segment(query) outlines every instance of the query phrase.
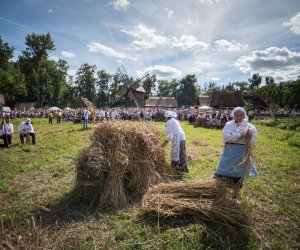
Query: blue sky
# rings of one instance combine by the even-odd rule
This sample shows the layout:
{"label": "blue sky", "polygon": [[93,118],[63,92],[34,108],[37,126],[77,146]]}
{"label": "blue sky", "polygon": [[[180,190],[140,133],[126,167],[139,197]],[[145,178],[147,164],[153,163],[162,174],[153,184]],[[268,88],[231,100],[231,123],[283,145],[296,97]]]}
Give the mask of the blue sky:
{"label": "blue sky", "polygon": [[97,70],[104,70],[114,74],[120,65],[124,65],[130,76],[137,77],[146,72],[155,73],[159,79],[180,79],[189,74],[196,74],[199,83],[213,81],[221,85],[236,81],[247,81],[253,73],[259,73],[264,76],[268,75],[274,77],[278,81],[296,79],[300,72],[300,0],[151,0],[6,0],[2,0],[0,11],[0,36],[14,48],[15,60],[25,48],[25,35],[33,33],[50,33],[54,41],[56,50],[49,55],[52,60],[65,59],[70,66],[69,74],[74,74],[84,62],[97,66]]}

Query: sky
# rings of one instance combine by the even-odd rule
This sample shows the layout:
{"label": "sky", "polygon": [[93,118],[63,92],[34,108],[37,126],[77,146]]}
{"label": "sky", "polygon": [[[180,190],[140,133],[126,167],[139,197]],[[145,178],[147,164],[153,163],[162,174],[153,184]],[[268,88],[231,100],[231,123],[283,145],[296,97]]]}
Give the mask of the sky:
{"label": "sky", "polygon": [[53,60],[63,59],[67,61],[69,66],[69,74],[74,75],[83,63],[97,66],[97,70],[105,70],[112,74],[117,73],[117,68],[123,65],[129,76],[136,78],[147,72],[151,74],[156,74],[157,78],[163,80],[181,79],[188,74],[195,74],[200,84],[214,82],[221,86],[235,81],[247,81],[255,72],[263,76],[272,76],[277,82],[297,79],[300,74],[300,0],[147,0],[1,0],[0,17],[0,34],[3,40],[14,48],[14,61],[25,48],[25,36],[32,33],[41,34],[51,33],[56,49],[48,55]]}

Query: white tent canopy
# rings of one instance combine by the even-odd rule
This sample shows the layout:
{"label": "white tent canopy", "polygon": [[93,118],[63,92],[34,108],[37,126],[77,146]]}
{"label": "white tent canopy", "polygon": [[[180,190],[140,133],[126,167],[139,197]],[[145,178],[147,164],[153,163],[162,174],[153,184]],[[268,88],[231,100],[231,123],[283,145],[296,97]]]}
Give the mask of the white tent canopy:
{"label": "white tent canopy", "polygon": [[209,106],[204,105],[204,106],[199,107],[198,109],[203,110],[211,110],[215,109]]}
{"label": "white tent canopy", "polygon": [[67,107],[63,110],[68,111],[72,111],[73,109],[69,107]]}
{"label": "white tent canopy", "polygon": [[48,110],[56,111],[61,110],[60,108],[53,106],[55,107],[50,107]]}

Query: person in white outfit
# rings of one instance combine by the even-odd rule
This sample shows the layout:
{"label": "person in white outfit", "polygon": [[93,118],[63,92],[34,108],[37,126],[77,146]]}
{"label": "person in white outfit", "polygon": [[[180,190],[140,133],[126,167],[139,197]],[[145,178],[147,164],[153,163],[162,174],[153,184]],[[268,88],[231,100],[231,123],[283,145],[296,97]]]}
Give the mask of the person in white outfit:
{"label": "person in white outfit", "polygon": [[32,125],[31,124],[31,120],[30,118],[26,118],[25,122],[23,122],[19,125],[18,129],[20,137],[21,143],[24,144],[24,136],[25,138],[28,133],[32,138],[32,144],[34,144],[36,143],[36,139],[34,129]]}
{"label": "person in white outfit", "polygon": [[166,111],[164,116],[168,119],[165,125],[165,131],[167,132],[167,136],[163,144],[162,143],[162,147],[165,147],[171,140],[172,142],[171,157],[171,166],[172,168],[178,175],[188,171],[188,168],[186,159],[185,134],[183,130],[180,125],[179,121],[173,117],[176,117],[176,113],[172,111]]}
{"label": "person in white outfit", "polygon": [[247,142],[249,141],[250,145],[254,144],[256,140],[257,131],[255,127],[251,124],[247,122],[247,117],[245,109],[241,107],[237,107],[233,109],[232,114],[235,120],[228,121],[223,129],[222,135],[224,143],[224,149],[220,158],[214,177],[218,179],[222,179],[228,181],[232,186],[234,192],[232,197],[235,202],[239,203],[240,194],[240,190],[242,187],[243,180],[245,176],[257,176],[258,174],[255,164],[252,158],[250,156],[250,168],[248,174],[246,171],[246,164],[243,159],[245,152],[247,149]]}

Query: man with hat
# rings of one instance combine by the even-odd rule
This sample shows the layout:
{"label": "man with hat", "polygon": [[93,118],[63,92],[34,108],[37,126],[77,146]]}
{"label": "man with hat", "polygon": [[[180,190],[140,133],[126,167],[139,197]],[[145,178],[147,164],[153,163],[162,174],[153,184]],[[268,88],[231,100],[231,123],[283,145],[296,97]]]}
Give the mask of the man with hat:
{"label": "man with hat", "polygon": [[35,138],[35,134],[33,126],[31,124],[31,120],[30,118],[26,118],[25,122],[21,122],[18,129],[20,137],[21,143],[24,144],[24,136],[25,138],[28,133],[32,138],[32,144],[34,144],[36,143]]}
{"label": "man with hat", "polygon": [[165,125],[165,131],[167,132],[167,136],[163,144],[162,143],[162,147],[165,147],[171,140],[172,142],[171,157],[171,166],[172,168],[178,175],[183,173],[184,172],[188,172],[188,168],[186,160],[185,134],[183,130],[180,125],[180,122],[176,119],[177,115],[175,112],[171,111],[166,111],[164,116],[168,119]]}

